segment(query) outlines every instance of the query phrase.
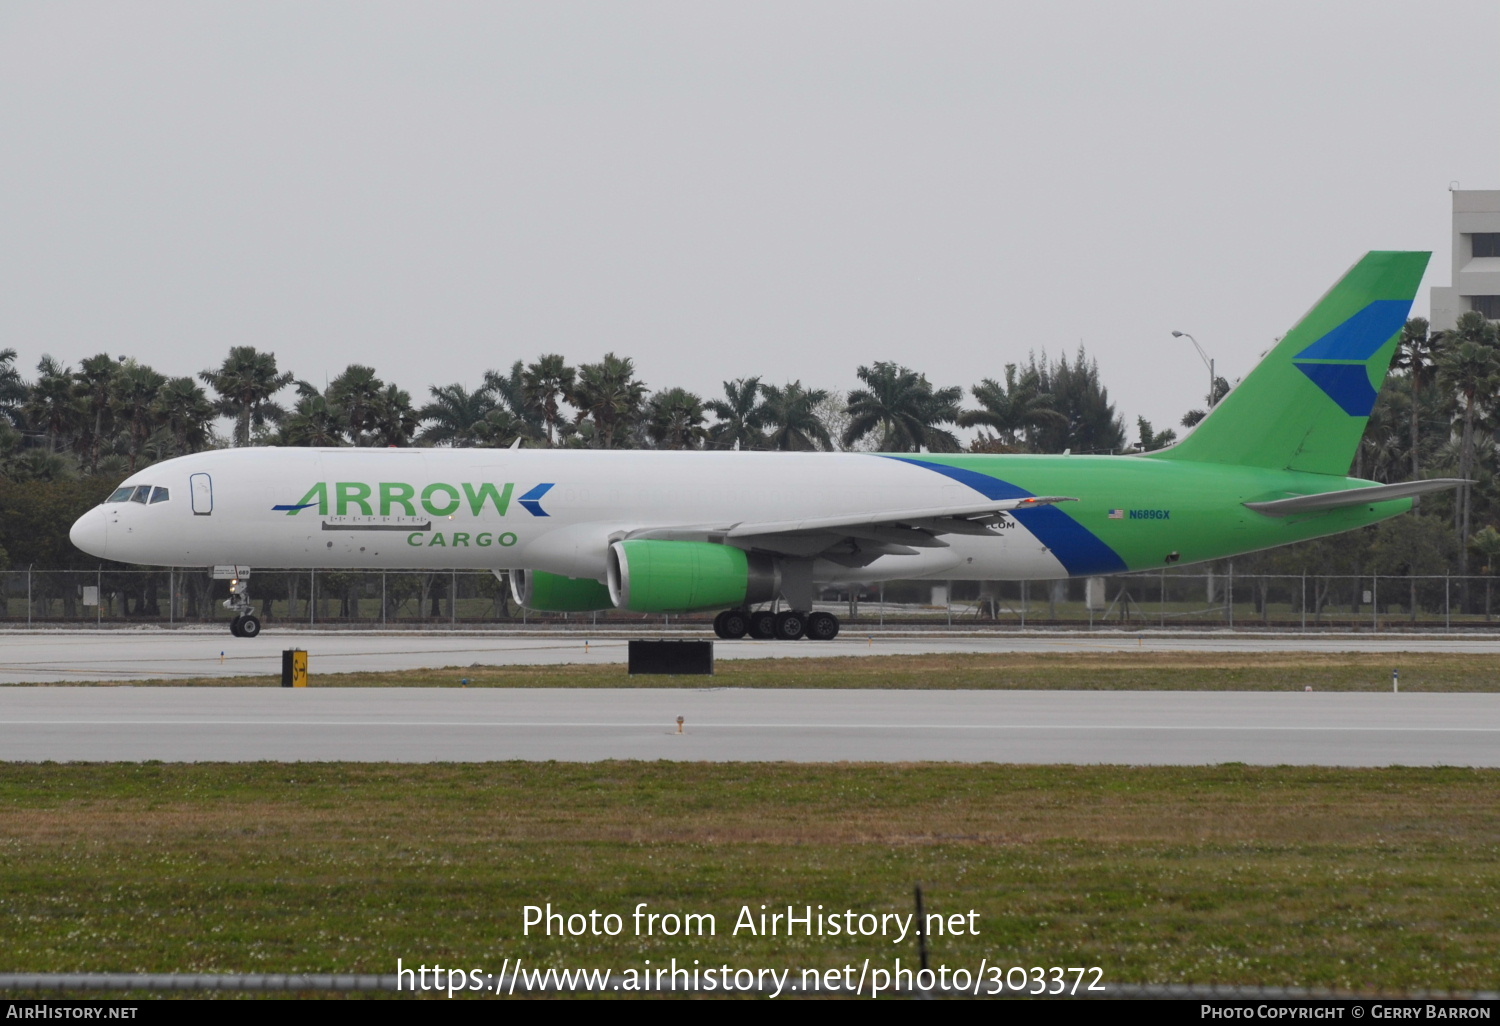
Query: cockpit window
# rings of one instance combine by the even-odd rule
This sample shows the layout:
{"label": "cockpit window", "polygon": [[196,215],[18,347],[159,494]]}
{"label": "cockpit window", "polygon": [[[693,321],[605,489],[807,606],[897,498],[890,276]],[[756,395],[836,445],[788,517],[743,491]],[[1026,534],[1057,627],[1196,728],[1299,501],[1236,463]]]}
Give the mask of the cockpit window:
{"label": "cockpit window", "polygon": [[156,487],[150,498],[150,503],[153,504],[168,501],[170,497],[168,488],[162,487]]}
{"label": "cockpit window", "polygon": [[147,485],[136,486],[129,500],[144,504],[148,502],[151,490],[151,486]]}
{"label": "cockpit window", "polygon": [[118,489],[105,501],[110,502],[119,502],[128,501],[132,496],[135,490],[134,486],[129,486]]}

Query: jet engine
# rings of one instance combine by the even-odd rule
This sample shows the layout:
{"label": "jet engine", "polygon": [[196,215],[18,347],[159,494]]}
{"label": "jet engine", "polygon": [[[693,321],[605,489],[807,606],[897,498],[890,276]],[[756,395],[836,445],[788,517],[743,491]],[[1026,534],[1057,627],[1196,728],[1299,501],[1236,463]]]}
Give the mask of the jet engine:
{"label": "jet engine", "polygon": [[772,557],[726,545],[706,542],[659,540],[627,540],[612,544],[608,559],[607,577],[609,597],[617,608],[640,612],[675,612],[716,608],[740,608],[774,599],[777,591],[776,568]]}
{"label": "jet engine", "polygon": [[523,570],[508,570],[512,596],[516,602],[530,609],[553,612],[582,612],[611,609],[613,605],[609,589],[597,580],[573,578],[541,571]]}

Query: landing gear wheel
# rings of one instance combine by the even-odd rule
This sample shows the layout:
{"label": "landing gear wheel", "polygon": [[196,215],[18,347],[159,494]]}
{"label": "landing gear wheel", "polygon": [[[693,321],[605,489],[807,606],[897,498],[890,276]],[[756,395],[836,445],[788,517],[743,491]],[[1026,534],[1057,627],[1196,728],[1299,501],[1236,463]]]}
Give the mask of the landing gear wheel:
{"label": "landing gear wheel", "polygon": [[784,611],[775,615],[774,625],[775,637],[780,640],[795,640],[801,638],[805,630],[806,622],[804,614],[793,611]]}
{"label": "landing gear wheel", "polygon": [[236,637],[243,637],[242,630],[242,626],[243,616],[235,616],[231,621],[229,625],[229,629],[232,635]]}
{"label": "landing gear wheel", "polygon": [[840,626],[838,618],[832,614],[825,612],[813,612],[807,617],[806,630],[806,635],[809,639],[824,641],[831,640],[839,634]]}
{"label": "landing gear wheel", "polygon": [[769,639],[775,636],[776,616],[768,611],[760,611],[749,615],[749,634],[752,638],[761,639]]}
{"label": "landing gear wheel", "polygon": [[714,627],[716,635],[722,639],[733,640],[745,637],[750,628],[750,617],[744,610],[726,610],[718,615],[715,620]]}
{"label": "landing gear wheel", "polygon": [[257,637],[261,629],[261,624],[258,618],[253,615],[246,615],[240,618],[238,636],[244,638],[252,638]]}

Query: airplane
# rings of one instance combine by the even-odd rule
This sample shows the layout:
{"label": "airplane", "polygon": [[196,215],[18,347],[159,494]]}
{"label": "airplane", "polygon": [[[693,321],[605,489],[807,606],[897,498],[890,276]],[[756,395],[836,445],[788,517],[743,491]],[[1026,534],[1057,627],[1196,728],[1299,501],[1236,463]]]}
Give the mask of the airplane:
{"label": "airplane", "polygon": [[713,625],[719,638],[833,639],[839,618],[812,607],[820,586],[869,584],[889,579],[1038,580],[1118,574],[1219,559],[1354,529],[1407,512],[1412,497],[1460,485],[1446,478],[1384,485],[1347,476],[1430,253],[1373,251],[1362,258],[1188,435],[1161,451],[1109,456],[506,449],[248,447],[201,452],[145,467],[74,524],[71,541],[92,556],[137,564],[219,568],[231,577],[232,633],[254,638],[262,626],[247,592],[251,568],[483,569],[507,576],[518,604],[542,611],[626,610],[643,613],[720,610]]}

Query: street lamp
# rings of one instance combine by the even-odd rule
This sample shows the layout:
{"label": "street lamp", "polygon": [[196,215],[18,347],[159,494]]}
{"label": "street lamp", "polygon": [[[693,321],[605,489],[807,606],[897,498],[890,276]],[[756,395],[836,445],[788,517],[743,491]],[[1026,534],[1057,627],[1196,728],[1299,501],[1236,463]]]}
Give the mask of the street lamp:
{"label": "street lamp", "polygon": [[1208,369],[1210,377],[1210,385],[1207,397],[1208,407],[1212,408],[1215,402],[1216,378],[1213,360],[1207,356],[1202,347],[1190,333],[1173,330],[1171,333],[1173,337],[1178,338],[1186,337],[1190,340]]}

